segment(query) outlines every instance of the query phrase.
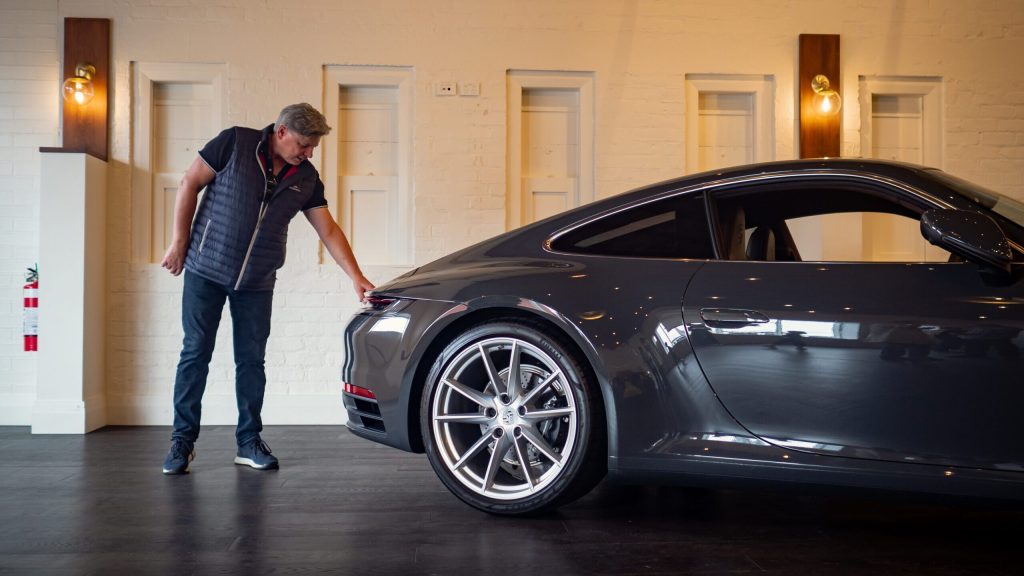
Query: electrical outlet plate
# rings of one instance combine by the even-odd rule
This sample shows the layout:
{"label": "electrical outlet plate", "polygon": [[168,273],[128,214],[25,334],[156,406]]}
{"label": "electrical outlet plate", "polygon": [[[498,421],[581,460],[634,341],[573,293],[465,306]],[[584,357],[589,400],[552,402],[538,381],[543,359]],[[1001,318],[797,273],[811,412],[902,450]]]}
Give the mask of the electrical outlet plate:
{"label": "electrical outlet plate", "polygon": [[435,85],[434,92],[435,96],[454,96],[457,92],[457,86],[455,82],[437,82]]}

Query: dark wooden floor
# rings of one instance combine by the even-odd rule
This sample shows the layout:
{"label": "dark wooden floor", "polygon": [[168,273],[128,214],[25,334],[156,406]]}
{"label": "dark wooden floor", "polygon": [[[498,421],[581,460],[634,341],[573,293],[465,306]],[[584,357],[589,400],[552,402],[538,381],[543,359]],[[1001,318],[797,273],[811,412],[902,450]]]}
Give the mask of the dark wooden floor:
{"label": "dark wooden floor", "polygon": [[588,574],[1010,575],[1024,574],[1019,533],[1024,524],[1024,510],[986,503],[928,499],[911,502],[873,495],[806,494],[601,485],[587,497],[551,515],[532,519],[497,518],[472,510],[451,496],[434,476],[424,456],[408,454],[360,440],[341,427],[272,427],[263,434],[283,464],[279,472],[261,472],[233,465],[233,430],[229,427],[205,427],[190,476],[166,477],[159,472],[170,434],[167,428],[111,427],[83,436],[30,436],[28,428],[0,428],[0,574],[96,574],[343,574],[357,576],[423,574],[515,574],[521,576]]}

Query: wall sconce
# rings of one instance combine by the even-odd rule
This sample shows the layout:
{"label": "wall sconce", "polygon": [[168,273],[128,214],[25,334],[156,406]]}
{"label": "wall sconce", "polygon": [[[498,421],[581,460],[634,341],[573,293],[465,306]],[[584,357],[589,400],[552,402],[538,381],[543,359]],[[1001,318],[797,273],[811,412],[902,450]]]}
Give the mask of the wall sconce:
{"label": "wall sconce", "polygon": [[833,116],[839,113],[842,105],[842,100],[840,95],[834,90],[830,89],[830,83],[827,77],[821,73],[812,78],[811,87],[814,93],[813,104],[814,110],[820,114],[826,116]]}
{"label": "wall sconce", "polygon": [[93,98],[95,93],[92,78],[96,71],[95,67],[89,64],[78,64],[75,70],[75,76],[68,78],[63,84],[63,96],[64,100],[81,105],[88,104]]}

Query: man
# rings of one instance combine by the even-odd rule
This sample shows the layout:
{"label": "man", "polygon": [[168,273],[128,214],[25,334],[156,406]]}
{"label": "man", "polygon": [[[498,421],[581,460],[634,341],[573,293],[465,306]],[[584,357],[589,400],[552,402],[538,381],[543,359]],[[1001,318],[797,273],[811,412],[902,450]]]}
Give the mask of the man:
{"label": "man", "polygon": [[[262,428],[261,412],[266,381],[264,361],[267,340],[270,333],[272,299],[277,270],[284,263],[288,223],[301,210],[335,261],[347,273],[360,300],[373,286],[362,273],[345,236],[328,209],[322,181],[309,160],[321,137],[331,130],[322,114],[307,103],[286,106],[275,123],[261,130],[239,127],[228,128],[206,144],[184,175],[176,195],[172,241],[160,265],[176,276],[185,271],[182,305],[184,339],[174,387],[174,424],[171,447],[162,466],[165,474],[187,474],[200,428],[201,404],[220,319],[226,300],[231,310],[236,371],[236,398],[239,412],[236,436],[238,447],[235,463],[262,470],[275,469],[280,465],[260,436]],[[206,187],[201,203],[197,196]]]}

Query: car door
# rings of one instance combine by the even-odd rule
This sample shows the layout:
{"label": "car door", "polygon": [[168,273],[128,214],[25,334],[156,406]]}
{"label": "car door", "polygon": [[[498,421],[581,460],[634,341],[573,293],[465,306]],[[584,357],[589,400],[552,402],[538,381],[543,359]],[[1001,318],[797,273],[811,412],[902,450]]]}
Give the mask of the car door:
{"label": "car door", "polygon": [[[741,425],[766,441],[797,450],[848,457],[1013,470],[1024,470],[1024,425],[1019,413],[1024,407],[1021,351],[1024,322],[1024,294],[1019,283],[999,286],[986,282],[975,263],[916,263],[753,261],[733,253],[734,260],[717,259],[700,268],[684,293],[683,315],[699,364],[719,400]],[[798,207],[798,203],[763,198],[747,204],[746,219],[757,221],[766,209],[774,221],[784,216],[777,205]],[[879,195],[873,193],[870,203],[877,208]],[[818,203],[820,213],[828,203]]]}

